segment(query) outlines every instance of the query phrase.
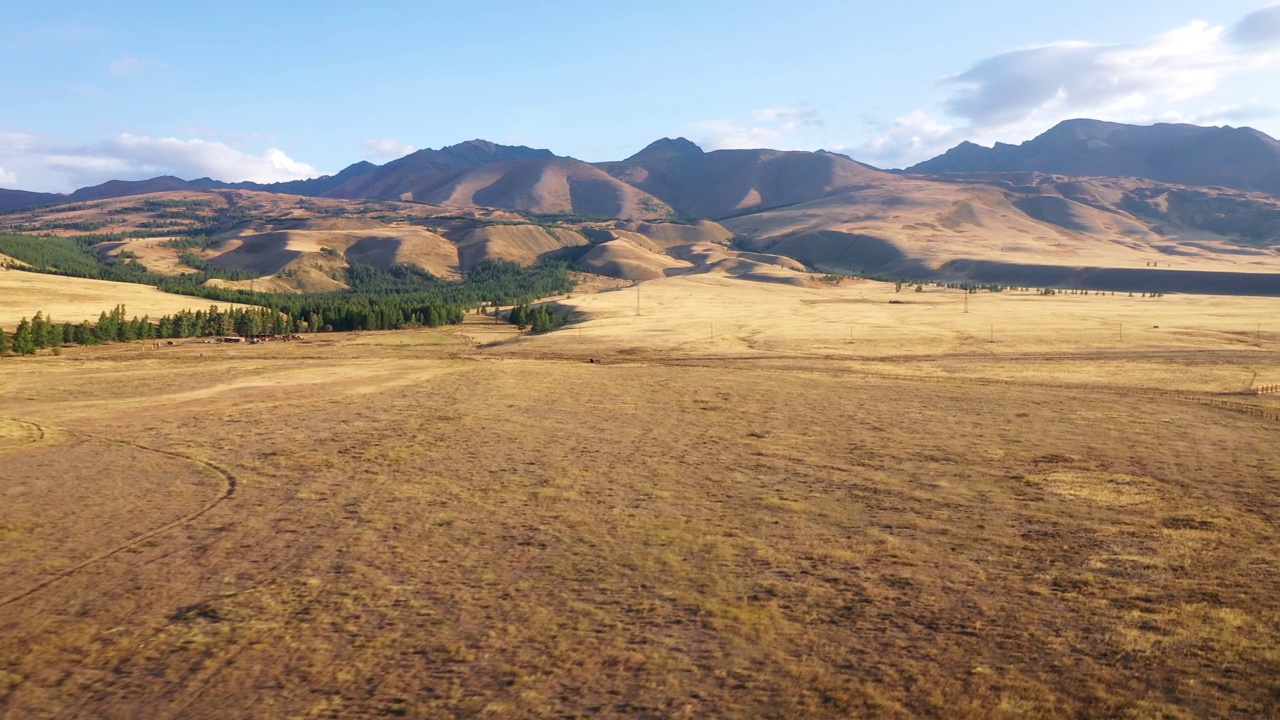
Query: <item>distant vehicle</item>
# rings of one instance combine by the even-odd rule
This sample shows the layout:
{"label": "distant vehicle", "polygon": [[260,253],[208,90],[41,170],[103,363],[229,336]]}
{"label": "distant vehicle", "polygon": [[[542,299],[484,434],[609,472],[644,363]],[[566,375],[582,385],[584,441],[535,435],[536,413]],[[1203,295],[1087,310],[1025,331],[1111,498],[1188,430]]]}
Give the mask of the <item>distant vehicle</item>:
{"label": "distant vehicle", "polygon": [[237,336],[227,336],[222,338],[222,342],[227,343],[240,343],[244,342],[244,338]]}

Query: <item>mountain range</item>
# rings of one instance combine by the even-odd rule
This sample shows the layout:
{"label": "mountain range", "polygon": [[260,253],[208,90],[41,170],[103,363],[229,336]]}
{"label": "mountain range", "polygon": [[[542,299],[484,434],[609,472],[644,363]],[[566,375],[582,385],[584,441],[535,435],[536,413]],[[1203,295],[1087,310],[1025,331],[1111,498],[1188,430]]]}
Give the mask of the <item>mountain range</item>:
{"label": "mountain range", "polygon": [[1280,142],[1252,128],[1211,127],[1177,124],[1139,126],[1082,119],[1065,121],[1022,145],[996,143],[991,149],[966,141],[939,156],[900,171],[884,171],[832,152],[789,152],[765,149],[705,151],[685,138],[661,138],[625,160],[591,164],[540,149],[474,140],[443,148],[420,150],[382,165],[358,161],[334,175],[281,183],[225,182],[204,178],[186,181],[169,175],[141,181],[111,181],[64,195],[0,189],[0,210],[187,189],[238,189],[318,197],[412,201],[451,207],[481,206],[545,214],[577,214],[628,219],[670,216],[719,219],[818,199],[851,188],[891,185],[903,175],[930,175],[942,180],[993,173],[1029,172],[1076,177],[1130,177],[1189,186],[1207,186],[1280,194]]}
{"label": "mountain range", "polygon": [[1036,172],[1059,175],[1089,177],[1133,177],[1183,185],[1212,186],[1280,194],[1280,142],[1252,128],[1206,127],[1184,124],[1129,125],[1083,119],[1064,121],[1050,130],[1020,145],[997,143],[990,149],[966,141],[939,156],[908,168],[903,172],[915,174],[968,174],[984,172]]}
{"label": "mountain range", "polygon": [[[283,243],[315,261],[321,247],[346,247],[355,256],[407,258],[439,276],[456,276],[481,257],[504,257],[529,262],[579,246],[578,266],[625,278],[644,279],[720,262],[782,264],[793,262],[815,270],[1012,284],[1132,286],[1133,272],[1179,271],[1171,290],[1187,286],[1192,273],[1228,273],[1195,287],[1280,295],[1280,143],[1254,129],[1176,125],[1137,126],[1072,119],[1019,146],[961,144],[940,156],[900,171],[880,170],[839,153],[760,149],[706,151],[684,138],[662,138],[622,161],[588,163],[544,150],[477,140],[415,152],[383,165],[358,162],[331,176],[269,185],[160,177],[142,181],[113,181],[65,195],[0,190],[0,209],[9,211],[0,230],[59,233],[120,221],[102,208],[77,211],[86,202],[156,193],[224,193],[215,200],[231,209],[271,205],[268,196],[327,203],[322,216],[362,211],[349,203],[392,202],[401,220],[336,229],[291,227],[264,218],[252,227],[217,232],[220,244],[206,259],[230,263],[265,243]],[[447,231],[444,217],[484,209],[498,224]],[[440,233],[407,237],[403,219],[427,216]],[[715,222],[687,238],[670,229],[695,220]],[[1103,283],[1095,268],[1124,269],[1126,280]],[[18,215],[13,208],[55,204],[67,210]],[[163,227],[164,217],[138,217],[139,229]],[[674,238],[664,242],[631,228],[651,227]],[[252,268],[276,274],[287,268],[253,261]],[[732,241],[735,256],[719,250]],[[135,254],[153,249],[139,241]]]}

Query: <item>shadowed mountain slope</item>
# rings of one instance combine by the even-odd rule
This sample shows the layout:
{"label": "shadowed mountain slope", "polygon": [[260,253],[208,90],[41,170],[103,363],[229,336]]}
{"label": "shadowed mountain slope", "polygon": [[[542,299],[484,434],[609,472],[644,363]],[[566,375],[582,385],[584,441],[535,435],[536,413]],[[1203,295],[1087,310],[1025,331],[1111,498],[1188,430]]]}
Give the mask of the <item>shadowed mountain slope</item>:
{"label": "shadowed mountain slope", "polygon": [[66,196],[61,194],[32,192],[20,190],[4,189],[0,188],[0,212],[13,209],[53,204],[66,201]]}
{"label": "shadowed mountain slope", "polygon": [[[963,281],[1000,276],[1003,283],[1045,286],[1044,278],[1076,277],[1062,269],[1100,268],[1270,275],[1280,293],[1280,198],[1220,188],[1180,186],[1133,178],[1078,179],[1024,172],[945,182],[906,178],[900,184],[839,193],[815,201],[722,221],[727,228],[745,237],[751,248],[794,258],[811,267],[842,272]],[[1225,281],[1215,291],[1229,294],[1235,290]],[[1038,268],[1035,273],[1020,275],[1017,268]]]}
{"label": "shadowed mountain slope", "polygon": [[1280,142],[1252,128],[1208,127],[1180,124],[1138,126],[1089,120],[1069,120],[1034,138],[1017,146],[999,143],[990,149],[966,142],[937,157],[908,168],[903,172],[919,174],[1034,171],[1043,173],[1089,177],[1135,177],[1186,185],[1215,186],[1280,194]]}
{"label": "shadowed mountain slope", "polygon": [[535,159],[547,159],[556,157],[548,150],[528,148],[524,146],[505,146],[482,140],[473,140],[438,150],[430,149],[420,150],[359,175],[325,192],[327,196],[339,198],[397,198],[421,185],[423,177],[494,163],[503,163]]}
{"label": "shadowed mountain slope", "polygon": [[192,185],[186,181],[173,176],[162,176],[146,180],[136,181],[127,181],[113,180],[94,186],[79,189],[67,196],[65,201],[77,202],[139,195],[192,189]]}
{"label": "shadowed mountain slope", "polygon": [[200,178],[189,182],[192,188],[211,189],[230,188],[306,196],[320,196],[348,181],[376,170],[379,166],[366,161],[360,161],[349,166],[335,175],[327,175],[309,179],[265,184],[252,182],[227,183],[206,178]]}
{"label": "shadowed mountain slope", "polygon": [[656,160],[673,157],[696,155],[701,155],[705,152],[696,144],[683,137],[673,138],[662,138],[652,143],[637,153],[628,158],[623,162],[634,163]]}
{"label": "shadowed mountain slope", "polygon": [[[649,194],[616,179],[594,166],[573,159],[554,157],[486,164],[445,172],[402,176],[373,196],[377,198],[423,202],[446,207],[489,207],[543,214],[565,214],[620,218],[663,218],[672,215],[672,209]],[[339,188],[335,195],[351,188]]]}
{"label": "shadowed mountain slope", "polygon": [[772,150],[723,150],[705,153],[688,141],[664,139],[653,144],[628,160],[596,165],[614,177],[656,197],[686,216],[716,219],[818,199],[835,191],[878,184],[895,184],[897,177],[837,154],[825,152],[788,152]]}

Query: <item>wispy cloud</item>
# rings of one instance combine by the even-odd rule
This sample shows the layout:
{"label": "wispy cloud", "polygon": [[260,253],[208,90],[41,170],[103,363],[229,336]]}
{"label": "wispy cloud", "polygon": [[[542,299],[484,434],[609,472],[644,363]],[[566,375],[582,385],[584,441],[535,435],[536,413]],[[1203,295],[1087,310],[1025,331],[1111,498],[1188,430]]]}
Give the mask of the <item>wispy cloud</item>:
{"label": "wispy cloud", "polygon": [[365,149],[367,157],[376,159],[393,159],[405,156],[417,150],[415,146],[400,141],[393,138],[379,138],[377,139],[367,139],[361,142],[361,146]]}
{"label": "wispy cloud", "polygon": [[315,168],[290,157],[280,149],[270,148],[258,154],[241,151],[222,143],[198,139],[162,138],[125,134],[97,143],[81,144],[50,136],[18,132],[0,133],[0,165],[7,170],[0,177],[7,186],[29,190],[66,191],[112,179],[143,179],[160,175],[174,175],[187,179],[207,176],[218,180],[272,182],[314,177],[322,174]]}
{"label": "wispy cloud", "polygon": [[823,128],[825,124],[816,109],[807,107],[769,107],[751,111],[748,121],[725,119],[706,120],[694,123],[689,127],[689,134],[703,147],[710,150],[756,148],[793,149],[803,144],[805,137]]}
{"label": "wispy cloud", "polygon": [[959,142],[963,137],[959,127],[939,121],[922,111],[918,110],[907,115],[897,118],[890,123],[874,126],[872,139],[854,149],[855,157],[886,167],[902,163],[903,158],[926,158]]}
{"label": "wispy cloud", "polygon": [[1168,122],[1183,122],[1201,125],[1217,125],[1245,123],[1274,116],[1277,112],[1276,107],[1256,101],[1226,105],[1189,115],[1174,111],[1169,112],[1165,117]]}
{"label": "wispy cloud", "polygon": [[[1182,109],[1200,105],[1231,78],[1247,72],[1275,66],[1278,58],[1270,46],[1280,46],[1280,4],[1250,14],[1229,28],[1196,21],[1136,44],[1106,44],[1072,41],[1008,51],[984,59],[967,70],[940,80],[936,88],[945,94],[936,113],[920,110],[876,127],[872,138],[857,150],[870,160],[889,165],[906,165],[938,153],[964,139],[986,144],[999,140],[1026,139],[1063,120],[1082,116],[1124,122],[1145,122],[1205,115]],[[1214,117],[1240,116],[1241,111],[1254,119],[1270,113],[1270,107],[1256,103]]]}
{"label": "wispy cloud", "polygon": [[753,111],[751,115],[753,120],[763,123],[771,123],[786,131],[792,131],[802,126],[821,127],[825,125],[817,110],[812,108],[773,107]]}

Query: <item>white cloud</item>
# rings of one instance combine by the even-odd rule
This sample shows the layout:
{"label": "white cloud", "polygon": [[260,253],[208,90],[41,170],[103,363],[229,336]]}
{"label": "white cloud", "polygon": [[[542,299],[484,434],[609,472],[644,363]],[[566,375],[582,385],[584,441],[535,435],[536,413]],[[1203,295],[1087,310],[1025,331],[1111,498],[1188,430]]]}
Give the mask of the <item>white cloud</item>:
{"label": "white cloud", "polygon": [[940,122],[922,111],[917,110],[890,123],[876,128],[874,138],[854,149],[855,157],[877,165],[890,166],[899,163],[902,157],[927,157],[933,155],[938,148],[949,148],[963,139],[960,128]]}
{"label": "white cloud", "polygon": [[691,125],[692,134],[696,139],[697,144],[708,150],[756,148],[775,148],[782,144],[785,137],[783,132],[773,127],[748,127],[737,124],[729,120],[722,119],[697,122]]}
{"label": "white cloud", "polygon": [[25,190],[56,191],[64,192],[114,179],[135,180],[171,174],[186,179],[206,177],[227,181],[275,182],[313,177],[322,174],[310,165],[294,160],[277,148],[270,148],[258,155],[235,149],[223,143],[198,139],[158,138],[128,134],[92,144],[77,143],[54,137],[16,132],[0,133],[0,164],[9,170],[9,176],[21,175]]}
{"label": "white cloud", "polygon": [[738,122],[727,119],[706,120],[691,124],[689,133],[699,145],[708,150],[769,148],[774,149],[796,149],[801,143],[797,135],[806,135],[822,128],[824,124],[815,108],[771,107],[752,111],[750,115],[751,122]]}
{"label": "white cloud", "polygon": [[382,138],[378,139],[368,139],[361,142],[361,146],[365,149],[368,156],[372,158],[383,159],[395,159],[410,154],[418,149],[412,145],[404,143],[392,138]]}
{"label": "white cloud", "polygon": [[18,179],[16,174],[11,172],[6,171],[4,167],[0,166],[0,187],[13,188],[17,188]]}
{"label": "white cloud", "polygon": [[875,128],[874,137],[860,148],[869,158],[889,165],[906,166],[942,152],[963,139],[989,145],[996,140],[1013,141],[1027,140],[1063,120],[1081,117],[1133,123],[1177,120],[1189,122],[1270,115],[1269,108],[1253,102],[1217,112],[1202,107],[1233,77],[1274,67],[1279,59],[1262,46],[1269,42],[1280,43],[1280,4],[1246,16],[1231,28],[1195,21],[1141,43],[1110,45],[1073,41],[1010,51],[982,60],[964,72],[941,79],[936,87],[946,93],[937,114],[920,110]]}
{"label": "white cloud", "polygon": [[1146,109],[1156,104],[1178,102],[1205,95],[1217,88],[1225,77],[1250,65],[1250,57],[1231,53],[1223,39],[1225,29],[1197,21],[1140,45],[1104,45],[1068,42],[1004,53],[983,61],[964,73],[942,80],[940,86],[952,93],[942,105],[949,116],[965,119],[978,126],[997,126],[1019,122],[1034,114],[1071,115],[1083,112],[1120,112]]}
{"label": "white cloud", "polygon": [[821,127],[825,124],[820,117],[817,110],[813,108],[772,107],[764,109],[752,111],[751,116],[757,122],[777,124],[785,130],[794,130],[803,125],[814,127]]}
{"label": "white cloud", "polygon": [[126,56],[117,59],[109,64],[108,69],[111,74],[119,76],[134,75],[142,75],[150,72],[164,69],[166,65],[160,61],[140,58],[133,56]]}

